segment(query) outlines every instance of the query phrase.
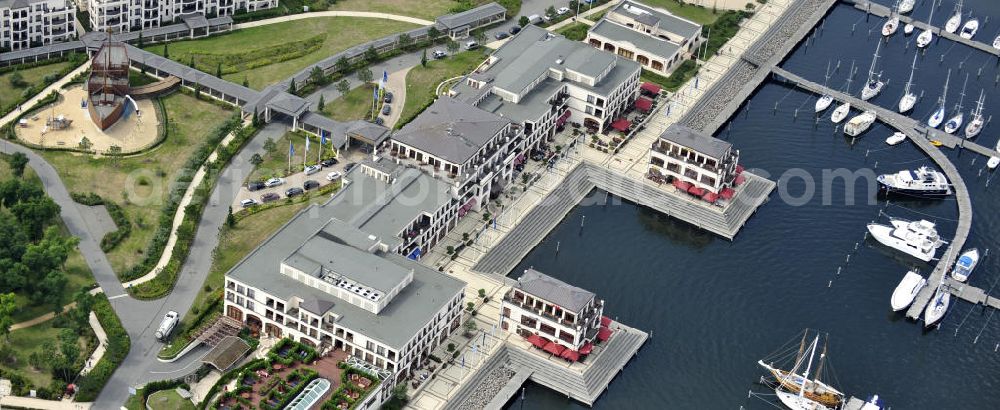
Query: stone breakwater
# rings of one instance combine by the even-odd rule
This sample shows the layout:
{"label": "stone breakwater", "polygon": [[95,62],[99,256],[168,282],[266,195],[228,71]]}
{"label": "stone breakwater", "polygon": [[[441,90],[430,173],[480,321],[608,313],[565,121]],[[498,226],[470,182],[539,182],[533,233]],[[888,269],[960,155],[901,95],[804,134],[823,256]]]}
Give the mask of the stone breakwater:
{"label": "stone breakwater", "polygon": [[743,57],[726,72],[696,104],[692,106],[679,122],[691,128],[713,133],[715,129],[708,129],[731,104],[739,105],[769,72],[770,65],[777,64],[792,47],[798,42],[796,33],[800,30],[820,13],[825,13],[831,0],[806,0],[789,9],[775,20],[779,23],[770,29],[744,53]]}
{"label": "stone breakwater", "polygon": [[459,409],[466,410],[479,410],[485,408],[493,399],[514,376],[516,372],[506,363],[494,369],[484,377],[473,393],[459,406]]}

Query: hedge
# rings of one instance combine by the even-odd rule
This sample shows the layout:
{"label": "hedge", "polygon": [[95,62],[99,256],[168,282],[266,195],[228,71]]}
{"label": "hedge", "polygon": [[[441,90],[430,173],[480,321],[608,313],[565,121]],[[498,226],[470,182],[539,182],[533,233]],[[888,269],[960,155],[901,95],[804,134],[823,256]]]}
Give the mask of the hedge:
{"label": "hedge", "polygon": [[[10,103],[6,105],[0,105],[0,116],[5,115],[17,108],[20,104],[43,91],[47,87],[70,73],[86,61],[87,57],[85,53],[71,53],[65,56],[53,59],[0,68],[0,74],[30,68],[43,66],[65,61],[74,63],[61,70],[44,76],[43,81],[40,83],[24,89],[22,96],[17,99],[10,101],[4,101],[0,103]],[[5,87],[10,84],[4,84]]]}
{"label": "hedge", "polygon": [[93,311],[108,336],[106,351],[100,360],[88,374],[81,376],[77,384],[78,390],[75,400],[79,402],[89,402],[94,401],[109,379],[128,354],[130,347],[130,339],[105,294],[101,293],[94,297]]}
{"label": "hedge", "polygon": [[105,252],[109,252],[115,248],[118,244],[130,235],[132,226],[121,207],[115,203],[106,201],[105,206],[110,216],[118,228],[117,230],[106,233],[101,242],[101,249]]}

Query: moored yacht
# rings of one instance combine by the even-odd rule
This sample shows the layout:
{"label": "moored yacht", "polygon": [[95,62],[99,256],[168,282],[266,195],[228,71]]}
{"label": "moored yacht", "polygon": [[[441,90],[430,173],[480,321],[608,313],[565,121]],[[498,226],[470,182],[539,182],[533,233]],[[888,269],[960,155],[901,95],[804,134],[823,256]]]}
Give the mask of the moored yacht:
{"label": "moored yacht", "polygon": [[950,304],[950,300],[951,294],[945,289],[943,284],[939,284],[932,299],[925,308],[924,317],[925,327],[928,328],[939,322],[944,316]]}
{"label": "moored yacht", "polygon": [[974,18],[964,24],[960,33],[960,37],[967,39],[971,39],[977,32],[979,27],[979,23],[978,19]]}
{"label": "moored yacht", "polygon": [[851,107],[850,103],[846,102],[836,108],[831,115],[831,121],[836,124],[844,120],[849,113]]}
{"label": "moored yacht", "polygon": [[914,30],[915,26],[912,23],[908,23],[904,25],[904,35],[911,35]]}
{"label": "moored yacht", "polygon": [[962,15],[960,11],[956,11],[956,13],[954,14],[947,20],[944,28],[946,32],[951,33],[955,33],[959,28],[961,24],[961,19]]}
{"label": "moored yacht", "polygon": [[886,84],[881,80],[881,73],[876,73],[875,71],[879,55],[878,54],[880,47],[882,41],[878,41],[877,47],[873,56],[873,60],[869,71],[867,80],[861,92],[861,99],[866,101],[878,95]]}
{"label": "moored yacht", "polygon": [[898,111],[901,113],[905,113],[911,110],[917,101],[917,95],[910,90],[913,84],[913,77],[915,70],[915,65],[918,53],[915,53],[913,63],[912,61],[910,75],[904,88],[904,92],[898,103]]}
{"label": "moored yacht", "polygon": [[891,16],[884,24],[882,28],[882,36],[890,36],[896,32],[898,28],[900,22],[899,18],[895,16]]}
{"label": "moored yacht", "polygon": [[902,0],[899,4],[897,9],[898,13],[903,14],[908,13],[913,10],[915,4],[915,0]]}
{"label": "moored yacht", "polygon": [[936,128],[941,125],[944,119],[945,113],[945,103],[947,94],[948,84],[950,80],[950,70],[949,68],[942,95],[939,99],[939,106],[927,121],[927,125],[932,128]]}
{"label": "moored yacht", "polygon": [[969,76],[968,73],[960,95],[960,99],[955,108],[957,113],[945,123],[944,130],[946,133],[953,134],[961,127],[964,119],[964,114],[962,111],[966,87]]}
{"label": "moored yacht", "polygon": [[844,133],[849,136],[856,137],[866,131],[867,131],[877,118],[875,111],[868,110],[852,118],[844,127]]}
{"label": "moored yacht", "polygon": [[949,182],[944,174],[927,166],[923,166],[915,170],[903,170],[893,174],[884,174],[877,177],[880,191],[888,193],[896,193],[914,197],[935,198],[947,196],[951,194],[952,190]]}
{"label": "moored yacht", "polygon": [[890,136],[886,138],[885,142],[889,145],[896,145],[906,140],[907,138],[906,134],[902,132],[895,132]]}
{"label": "moored yacht", "polygon": [[893,248],[928,263],[935,256],[937,249],[943,243],[939,240],[932,240],[932,238],[904,226],[903,227],[873,223],[867,224],[867,229],[874,239],[886,246]]}
{"label": "moored yacht", "polygon": [[1000,35],[997,35],[994,40],[992,44],[993,48],[1000,50]]}
{"label": "moored yacht", "polygon": [[821,112],[827,109],[831,105],[833,101],[833,97],[828,94],[824,94],[816,101],[815,106],[815,112]]}
{"label": "moored yacht", "polygon": [[985,122],[982,113],[985,96],[983,91],[981,89],[981,94],[977,102],[977,107],[971,112],[972,119],[966,127],[965,130],[965,137],[970,139],[975,137],[980,133]]}
{"label": "moored yacht", "polygon": [[[845,394],[832,387],[827,381],[821,381],[828,366],[823,366],[826,359],[826,345],[821,352],[818,345],[819,339],[818,332],[811,342],[807,344],[810,331],[803,332],[802,340],[797,346],[789,343],[790,348],[788,352],[781,351],[781,356],[773,355],[772,357],[784,362],[792,357],[796,359],[789,370],[781,369],[774,362],[759,360],[758,364],[766,369],[774,377],[773,385],[779,401],[791,410],[826,410],[839,409],[844,402]],[[813,369],[813,363],[818,356],[817,366]]]}
{"label": "moored yacht", "polygon": [[951,273],[952,278],[960,282],[966,282],[978,263],[979,257],[980,257],[978,249],[972,248],[962,253],[959,257]]}
{"label": "moored yacht", "polygon": [[[988,159],[987,164],[988,169],[994,169],[998,166],[1000,166],[1000,154],[994,154]],[[1000,141],[998,141],[995,147],[995,151],[1000,152]]]}
{"label": "moored yacht", "polygon": [[926,284],[927,280],[913,270],[906,273],[901,281],[897,286],[894,291],[891,298],[891,308],[896,312],[901,311],[909,307],[919,292]]}
{"label": "moored yacht", "polygon": [[933,13],[935,8],[932,4],[930,15],[927,21],[927,26],[918,36],[916,40],[916,44],[918,48],[925,48],[930,44],[933,39],[932,25]]}

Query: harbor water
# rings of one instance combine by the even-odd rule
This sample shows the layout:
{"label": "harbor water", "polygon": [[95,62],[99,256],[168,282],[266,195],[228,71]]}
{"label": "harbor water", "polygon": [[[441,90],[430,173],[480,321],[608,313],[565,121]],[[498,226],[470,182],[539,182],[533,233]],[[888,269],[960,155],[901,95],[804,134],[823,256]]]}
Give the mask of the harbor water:
{"label": "harbor water", "polygon": [[[611,198],[605,206],[605,191],[593,191],[510,275],[516,277],[529,266],[593,292],[606,301],[606,315],[648,332],[653,336],[595,404],[595,408],[702,409],[773,409],[773,405],[747,395],[749,390],[767,393],[757,382],[764,372],[756,363],[808,327],[829,333],[828,358],[836,379],[828,380],[848,394],[864,398],[876,393],[893,409],[1000,409],[1000,314],[955,299],[939,329],[928,330],[889,309],[890,294],[908,269],[916,268],[926,276],[933,267],[865,239],[865,223],[892,217],[935,220],[942,237],[948,240],[955,230],[957,211],[954,199],[934,201],[873,199],[865,173],[877,174],[934,164],[909,142],[890,148],[882,141],[893,132],[879,122],[855,141],[848,138],[828,120],[832,107],[817,120],[813,113],[814,96],[769,80],[717,135],[741,150],[741,163],[779,181],[779,187],[732,242],[639,206]],[[856,93],[865,81],[882,21],[841,3],[830,12],[819,31],[781,65],[787,70],[821,83],[828,63],[841,66],[828,80],[831,88],[843,88],[852,59],[858,68],[852,90]],[[970,74],[963,106],[967,120],[981,89],[987,96],[984,116],[1000,118],[997,58],[944,39],[932,44],[918,59],[914,90],[923,94],[912,115],[925,121],[936,105],[948,68],[953,69],[946,107],[950,118],[966,75]],[[1000,280],[1000,215],[1000,174],[985,170],[986,158],[972,153],[944,149],[963,175],[972,197],[974,218],[967,246],[989,251],[970,279],[970,284],[989,290]],[[901,29],[881,47],[879,69],[887,86],[874,102],[894,109],[909,74],[916,35],[904,36]],[[523,400],[515,396],[508,408],[543,409],[578,408],[583,406],[555,392],[528,383]],[[990,0],[968,0],[963,9],[981,19],[978,40],[990,43],[1000,30],[1000,3]],[[1000,137],[1000,124],[989,123],[975,141],[992,148]],[[939,26],[952,12],[954,0],[946,0],[933,17]],[[926,21],[931,1],[918,0],[912,16]]]}

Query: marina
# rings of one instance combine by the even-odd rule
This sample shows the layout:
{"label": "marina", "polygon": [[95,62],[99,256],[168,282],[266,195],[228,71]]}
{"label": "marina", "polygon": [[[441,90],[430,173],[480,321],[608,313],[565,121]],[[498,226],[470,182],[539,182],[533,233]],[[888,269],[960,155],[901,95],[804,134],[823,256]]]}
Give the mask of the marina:
{"label": "marina", "polygon": [[[955,33],[950,33],[937,26],[927,24],[927,23],[906,15],[899,15],[898,17],[903,24],[913,24],[918,30],[931,30],[935,36],[960,43],[974,48],[980,51],[985,52],[1000,57],[1000,49],[994,48],[992,44],[963,37],[959,34]],[[856,8],[874,16],[885,18],[895,16],[890,7],[867,0],[839,0],[846,3],[851,4]]]}

